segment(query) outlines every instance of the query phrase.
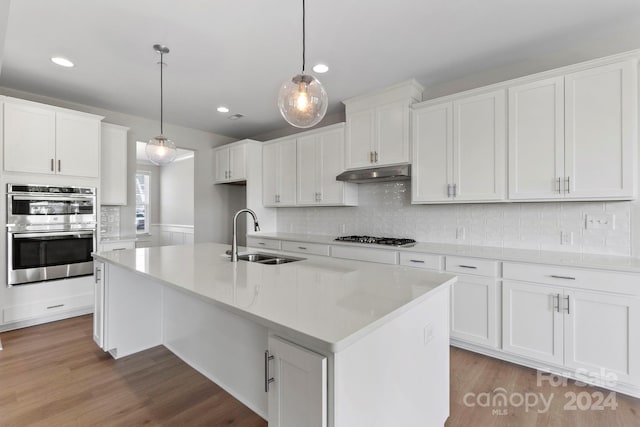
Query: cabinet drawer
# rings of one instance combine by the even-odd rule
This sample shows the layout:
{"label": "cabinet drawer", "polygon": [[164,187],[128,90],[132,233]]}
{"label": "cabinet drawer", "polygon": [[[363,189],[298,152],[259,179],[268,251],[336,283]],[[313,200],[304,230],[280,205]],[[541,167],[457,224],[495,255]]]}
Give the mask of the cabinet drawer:
{"label": "cabinet drawer", "polygon": [[379,263],[386,264],[398,264],[398,255],[397,251],[383,250],[364,248],[359,248],[343,246],[331,246],[331,255],[332,257]]}
{"label": "cabinet drawer", "polygon": [[303,242],[287,241],[282,241],[281,249],[284,251],[296,252],[307,253],[316,255],[329,256],[329,245],[314,243]]}
{"label": "cabinet drawer", "polygon": [[46,300],[24,305],[11,306],[3,308],[3,323],[7,323],[30,319],[65,312],[76,309],[91,307],[94,303],[94,297],[92,293],[70,297],[50,300]]}
{"label": "cabinet drawer", "polygon": [[262,248],[274,249],[278,250],[281,249],[281,240],[267,239],[262,238],[247,236],[247,247]]}
{"label": "cabinet drawer", "polygon": [[616,272],[547,265],[503,262],[503,278],[508,279],[547,284],[559,286],[573,287],[612,292],[626,293],[640,296],[640,274]]}
{"label": "cabinet drawer", "polygon": [[478,275],[483,276],[494,277],[498,275],[499,262],[494,260],[490,260],[452,256],[446,256],[446,271],[464,274]]}
{"label": "cabinet drawer", "polygon": [[435,270],[441,270],[443,267],[443,256],[437,255],[428,254],[412,252],[399,252],[399,263],[402,265],[419,268]]}
{"label": "cabinet drawer", "polygon": [[135,249],[135,241],[118,241],[114,242],[106,242],[99,245],[101,251],[109,251],[120,250]]}

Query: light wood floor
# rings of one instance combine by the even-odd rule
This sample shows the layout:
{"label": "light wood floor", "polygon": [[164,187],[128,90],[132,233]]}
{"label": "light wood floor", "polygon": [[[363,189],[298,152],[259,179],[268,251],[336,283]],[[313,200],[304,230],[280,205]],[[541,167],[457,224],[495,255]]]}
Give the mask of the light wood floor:
{"label": "light wood floor", "polygon": [[[92,320],[90,315],[0,334],[5,349],[0,352],[0,426],[24,426],[31,425],[54,426],[125,425],[237,426],[245,427],[266,426],[266,422],[214,384],[185,364],[163,347],[157,347],[116,361],[101,351],[92,341]],[[607,391],[589,387],[578,387],[570,383],[561,387],[536,386],[536,371],[458,349],[451,348],[451,414],[446,427],[469,426],[640,426],[640,400],[619,394],[615,395],[617,408],[600,410],[565,410],[564,406],[569,402],[564,393],[594,393]],[[504,407],[483,407],[481,393],[492,393],[501,386],[516,404]],[[545,407],[540,400],[537,406],[528,410],[518,404],[516,393],[526,397],[526,393],[541,395],[552,404],[547,412],[537,413]],[[507,410],[500,415],[493,410]]]}

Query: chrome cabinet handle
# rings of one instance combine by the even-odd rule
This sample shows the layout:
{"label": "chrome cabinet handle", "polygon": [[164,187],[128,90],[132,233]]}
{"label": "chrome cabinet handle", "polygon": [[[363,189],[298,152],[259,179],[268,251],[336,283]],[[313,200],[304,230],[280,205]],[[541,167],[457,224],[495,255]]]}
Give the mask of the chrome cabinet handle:
{"label": "chrome cabinet handle", "polygon": [[374,160],[375,158],[375,163],[378,163],[378,152],[376,151],[374,153],[375,155]]}
{"label": "chrome cabinet handle", "polygon": [[263,246],[267,244],[263,242],[259,242],[256,244],[260,245],[264,245]]}
{"label": "chrome cabinet handle", "polygon": [[455,182],[453,185],[453,195],[454,197],[457,196],[457,185]]}
{"label": "chrome cabinet handle", "polygon": [[61,172],[61,160],[58,160],[58,172]]}
{"label": "chrome cabinet handle", "polygon": [[373,153],[371,150],[369,154],[370,154],[369,158],[370,156],[370,163],[373,163]]}
{"label": "chrome cabinet handle", "polygon": [[269,384],[276,382],[274,378],[270,376],[269,362],[274,359],[274,356],[270,354],[269,350],[266,350],[264,354],[264,366],[265,364],[264,371],[265,375],[264,380],[265,392],[268,393],[269,391]]}
{"label": "chrome cabinet handle", "polygon": [[567,186],[566,191],[568,194],[571,193],[571,187],[570,180],[570,176],[567,176],[566,179]]}
{"label": "chrome cabinet handle", "polygon": [[99,267],[97,267],[95,271],[95,284],[100,283],[101,279],[100,274],[101,276],[101,268]]}
{"label": "chrome cabinet handle", "polygon": [[560,313],[560,294],[555,294],[557,295],[553,295],[554,305],[553,309]]}
{"label": "chrome cabinet handle", "polygon": [[567,314],[571,314],[570,309],[570,298],[571,297],[567,296],[563,299],[566,299],[567,303],[566,309],[567,313]]}
{"label": "chrome cabinet handle", "polygon": [[301,250],[307,250],[307,247],[300,246],[296,247]]}
{"label": "chrome cabinet handle", "polygon": [[574,277],[568,276],[554,275],[550,275],[549,277],[558,279],[571,280],[576,280],[576,278]]}
{"label": "chrome cabinet handle", "polygon": [[51,160],[50,168],[53,173],[54,170],[54,160],[52,157]]}
{"label": "chrome cabinet handle", "polygon": [[410,259],[409,261],[413,263],[420,263],[424,264],[426,262],[423,260]]}
{"label": "chrome cabinet handle", "polygon": [[230,169],[228,172],[228,178],[231,178],[232,176],[232,172]]}
{"label": "chrome cabinet handle", "polygon": [[559,176],[557,179],[557,190],[558,194],[561,194],[562,190],[561,192],[561,179]]}
{"label": "chrome cabinet handle", "polygon": [[47,309],[51,309],[63,307],[66,304],[57,304],[59,305],[48,306]]}
{"label": "chrome cabinet handle", "polygon": [[470,269],[475,269],[479,268],[477,266],[463,265],[458,265],[458,267]]}
{"label": "chrome cabinet handle", "polygon": [[452,184],[447,184],[447,197],[452,197],[453,195]]}

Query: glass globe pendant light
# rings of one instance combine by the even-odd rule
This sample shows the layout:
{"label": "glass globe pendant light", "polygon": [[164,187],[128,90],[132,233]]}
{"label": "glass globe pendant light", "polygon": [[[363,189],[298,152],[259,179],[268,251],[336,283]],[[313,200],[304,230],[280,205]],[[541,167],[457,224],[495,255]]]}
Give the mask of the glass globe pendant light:
{"label": "glass globe pendant light", "polygon": [[148,159],[154,164],[159,166],[173,162],[176,158],[177,150],[175,144],[163,135],[163,65],[163,55],[169,53],[168,47],[157,44],[156,43],[153,47],[156,52],[160,54],[160,131],[160,135],[149,140],[146,145],[145,151]]}
{"label": "glass globe pendant light", "polygon": [[293,126],[300,128],[308,128],[314,126],[322,120],[326,113],[328,101],[328,96],[323,86],[318,79],[311,75],[305,74],[305,53],[306,45],[305,10],[305,0],[302,0],[303,22],[303,32],[302,73],[296,75],[292,78],[285,81],[280,88],[278,99],[278,105],[280,112],[286,121]]}

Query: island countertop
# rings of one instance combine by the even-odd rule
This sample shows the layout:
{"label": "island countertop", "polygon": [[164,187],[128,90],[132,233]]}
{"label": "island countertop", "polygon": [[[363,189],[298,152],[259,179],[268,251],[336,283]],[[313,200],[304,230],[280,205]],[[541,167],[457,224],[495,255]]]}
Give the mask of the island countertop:
{"label": "island countertop", "polygon": [[230,245],[211,243],[199,243],[188,245],[155,247],[97,253],[95,258],[156,280],[163,284],[188,293],[211,303],[223,305],[231,311],[258,322],[272,329],[283,330],[309,338],[327,351],[337,352],[429,297],[433,293],[456,280],[454,275],[434,272],[394,265],[387,265],[322,257],[310,257],[304,260],[280,265],[271,265],[242,261],[232,264],[224,254]]}

